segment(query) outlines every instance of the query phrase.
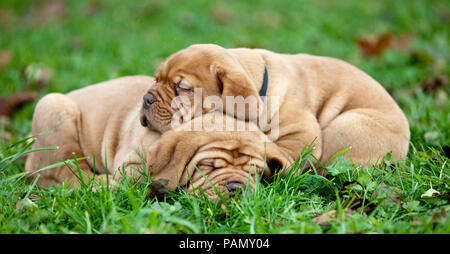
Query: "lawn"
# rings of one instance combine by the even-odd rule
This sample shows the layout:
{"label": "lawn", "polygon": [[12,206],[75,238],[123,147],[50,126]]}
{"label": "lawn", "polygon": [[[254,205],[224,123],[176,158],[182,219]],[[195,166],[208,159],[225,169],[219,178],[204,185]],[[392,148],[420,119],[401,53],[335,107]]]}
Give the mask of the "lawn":
{"label": "lawn", "polygon": [[124,181],[116,191],[103,187],[102,191],[94,192],[88,187],[77,189],[61,186],[44,189],[25,179],[23,155],[31,149],[26,139],[31,129],[31,119],[36,100],[4,114],[0,122],[0,233],[314,233],[450,233],[450,161],[450,110],[448,76],[450,72],[449,61],[450,2],[445,0],[377,1],[344,0],[258,1],[232,0],[214,3],[202,0],[106,1],[71,1],[55,0],[31,1],[1,0],[0,7],[0,103],[16,93],[26,92],[35,93],[40,97],[50,92],[66,92],[95,83],[127,75],[143,74],[153,75],[159,64],[171,54],[194,43],[214,43],[226,47],[257,47],[283,53],[305,53],[335,57],[346,61],[362,69],[382,84],[397,101],[409,120],[411,132],[410,148],[406,161],[390,163],[388,156],[377,166],[358,168],[342,158],[328,168],[330,174],[325,178],[303,169],[304,162],[310,158],[308,151],[292,166],[302,171],[300,175],[275,178],[258,186],[255,191],[239,200],[230,201],[226,211],[199,195],[192,197],[182,192],[172,193],[165,202],[149,197],[149,180],[139,183]]}

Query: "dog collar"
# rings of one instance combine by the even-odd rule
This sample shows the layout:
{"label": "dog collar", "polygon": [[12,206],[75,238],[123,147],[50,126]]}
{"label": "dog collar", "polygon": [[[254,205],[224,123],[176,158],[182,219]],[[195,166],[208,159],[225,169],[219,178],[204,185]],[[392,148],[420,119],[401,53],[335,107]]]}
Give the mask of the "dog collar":
{"label": "dog collar", "polygon": [[262,97],[266,96],[267,89],[268,85],[268,72],[266,66],[264,68],[264,72],[263,83],[261,89],[259,93],[260,97]]}

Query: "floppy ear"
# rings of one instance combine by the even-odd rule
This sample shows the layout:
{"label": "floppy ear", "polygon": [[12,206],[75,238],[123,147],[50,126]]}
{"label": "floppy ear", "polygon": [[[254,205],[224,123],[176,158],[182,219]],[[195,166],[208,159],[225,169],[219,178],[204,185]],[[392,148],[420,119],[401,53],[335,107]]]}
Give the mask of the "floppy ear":
{"label": "floppy ear", "polygon": [[266,145],[266,158],[267,166],[270,170],[272,174],[276,174],[281,171],[282,175],[286,175],[289,170],[289,168],[293,162],[289,155],[285,152],[277,145],[276,144],[271,142],[267,142]]}
{"label": "floppy ear", "polygon": [[244,117],[236,112],[234,107],[227,108],[226,101],[226,96],[232,96],[234,97],[241,96],[245,99],[253,97],[252,99],[253,103],[256,103],[256,110],[260,109],[261,99],[259,98],[259,94],[254,83],[242,67],[237,63],[235,64],[219,65],[215,66],[211,66],[211,69],[217,78],[222,95],[221,95],[224,107],[224,111],[229,115],[241,120],[249,120],[249,116],[248,107],[246,106],[246,111]]}

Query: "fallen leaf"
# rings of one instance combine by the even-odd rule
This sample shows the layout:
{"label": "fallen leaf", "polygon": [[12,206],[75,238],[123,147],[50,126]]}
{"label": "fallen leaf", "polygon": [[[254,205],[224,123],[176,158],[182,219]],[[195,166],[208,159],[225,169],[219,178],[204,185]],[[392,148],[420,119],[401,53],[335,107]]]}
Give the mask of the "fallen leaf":
{"label": "fallen leaf", "polygon": [[365,56],[372,57],[379,57],[383,54],[385,50],[391,46],[393,41],[393,33],[391,32],[387,32],[383,34],[378,36],[373,35],[355,39],[357,40],[356,41],[356,42],[362,52]]}
{"label": "fallen leaf", "polygon": [[322,227],[327,227],[331,224],[330,223],[329,221],[331,217],[335,217],[337,212],[336,210],[333,210],[329,212],[324,214],[319,215],[312,219],[313,222]]}
{"label": "fallen leaf", "polygon": [[1,50],[0,53],[0,68],[2,68],[8,65],[11,61],[13,56],[11,52],[12,51],[6,50]]}
{"label": "fallen leaf", "polygon": [[427,80],[422,81],[421,85],[422,89],[426,92],[430,92],[435,91],[439,88],[447,86],[448,82],[448,77],[443,75],[442,76],[431,78],[425,79]]}
{"label": "fallen leaf", "polygon": [[421,198],[433,198],[441,195],[442,194],[431,187],[426,192],[421,195]]}
{"label": "fallen leaf", "polygon": [[21,107],[27,103],[35,100],[39,97],[37,93],[30,93],[26,92],[28,93],[17,93],[9,97],[4,97],[0,96],[0,115],[3,116],[9,116],[11,115]]}
{"label": "fallen leaf", "polygon": [[[336,210],[332,210],[328,212],[320,215],[318,215],[312,219],[313,222],[322,227],[328,227],[330,224],[330,219],[332,218],[336,218],[338,214],[338,211]],[[346,209],[343,213],[343,217],[348,214],[352,212],[351,211],[350,209]]]}

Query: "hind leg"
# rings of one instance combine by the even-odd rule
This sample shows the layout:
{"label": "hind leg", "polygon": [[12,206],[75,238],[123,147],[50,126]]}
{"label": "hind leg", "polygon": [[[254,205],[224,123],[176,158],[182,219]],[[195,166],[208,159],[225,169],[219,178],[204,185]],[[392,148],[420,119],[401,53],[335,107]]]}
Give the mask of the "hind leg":
{"label": "hind leg", "polygon": [[[33,145],[32,149],[56,146],[57,150],[48,150],[31,153],[28,157],[25,166],[27,174],[33,177],[39,176],[38,183],[42,186],[47,187],[53,184],[58,184],[66,181],[77,186],[79,182],[68,166],[61,166],[34,173],[35,171],[47,166],[60,162],[73,159],[73,153],[78,158],[84,157],[79,140],[79,125],[81,116],[78,106],[69,98],[62,94],[53,93],[43,97],[38,103],[35,109],[32,122],[32,135],[36,137],[36,141]],[[91,178],[93,174],[86,160],[78,160],[79,168]],[[87,177],[82,175],[84,182],[88,181]],[[71,168],[77,173],[76,168]]]}
{"label": "hind leg", "polygon": [[320,160],[323,165],[334,155],[342,151],[348,147],[352,147],[343,156],[348,157],[352,163],[363,165],[378,163],[383,156],[392,151],[395,159],[400,160],[405,159],[407,153],[409,142],[409,128],[402,121],[401,117],[395,119],[390,115],[371,109],[355,109],[346,112],[340,115],[326,126],[323,130],[323,153]]}

